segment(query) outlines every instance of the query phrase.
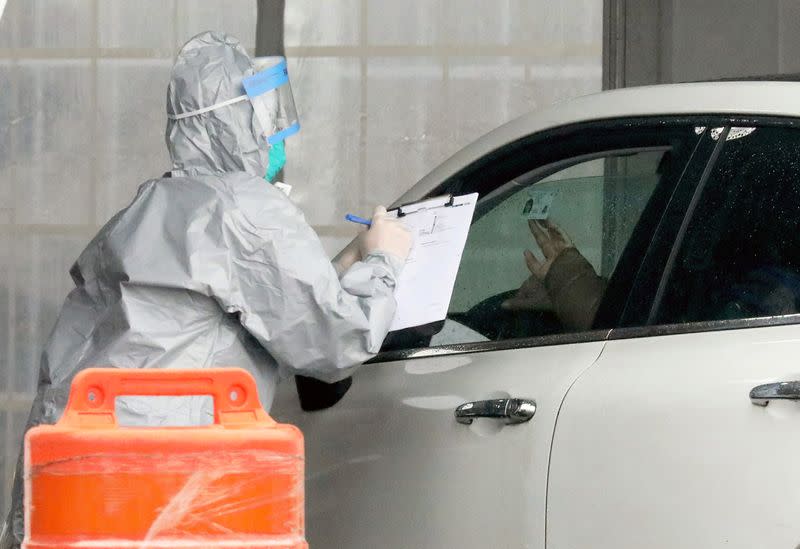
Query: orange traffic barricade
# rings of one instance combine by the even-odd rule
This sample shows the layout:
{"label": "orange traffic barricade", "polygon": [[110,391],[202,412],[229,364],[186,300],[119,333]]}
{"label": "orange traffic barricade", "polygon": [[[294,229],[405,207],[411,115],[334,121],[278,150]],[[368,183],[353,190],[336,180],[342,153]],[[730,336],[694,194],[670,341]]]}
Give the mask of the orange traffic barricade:
{"label": "orange traffic barricade", "polygon": [[[88,369],[75,376],[65,412],[57,424],[34,427],[25,436],[25,549],[74,549],[82,546],[97,549],[201,549],[227,548],[234,549],[304,549],[304,455],[302,434],[294,426],[275,423],[261,407],[253,378],[242,369],[172,370]],[[129,395],[170,396],[211,395],[214,400],[214,424],[200,427],[126,427],[118,425],[115,415],[115,398]]]}

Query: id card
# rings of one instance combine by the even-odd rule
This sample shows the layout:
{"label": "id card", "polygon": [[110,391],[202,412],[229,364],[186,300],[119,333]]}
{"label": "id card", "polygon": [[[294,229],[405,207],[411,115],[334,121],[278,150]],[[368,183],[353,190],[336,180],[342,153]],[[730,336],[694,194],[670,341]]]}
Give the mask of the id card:
{"label": "id card", "polygon": [[555,191],[528,191],[528,198],[525,202],[522,211],[522,215],[525,219],[540,220],[544,220],[548,219],[550,212],[556,193]]}

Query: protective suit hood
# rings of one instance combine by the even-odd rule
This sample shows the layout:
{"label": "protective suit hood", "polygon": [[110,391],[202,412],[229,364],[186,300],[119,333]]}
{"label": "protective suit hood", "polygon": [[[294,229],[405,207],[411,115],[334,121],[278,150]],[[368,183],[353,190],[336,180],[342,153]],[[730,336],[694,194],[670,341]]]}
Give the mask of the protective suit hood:
{"label": "protective suit hood", "polygon": [[[171,157],[173,176],[200,175],[239,172],[243,171],[262,178],[267,171],[269,146],[259,129],[252,107],[247,100],[237,103],[178,120],[168,119],[166,131],[166,143]],[[242,79],[255,73],[252,61],[237,39],[220,32],[207,31],[192,38],[180,49],[173,67],[167,93],[167,114],[176,115],[200,109],[243,95]]]}

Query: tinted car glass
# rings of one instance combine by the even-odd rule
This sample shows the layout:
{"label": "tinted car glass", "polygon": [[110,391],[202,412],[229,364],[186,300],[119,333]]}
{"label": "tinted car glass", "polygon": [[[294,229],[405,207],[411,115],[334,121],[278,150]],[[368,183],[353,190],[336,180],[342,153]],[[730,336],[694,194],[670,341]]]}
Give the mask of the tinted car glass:
{"label": "tinted car glass", "polygon": [[[699,190],[697,206],[691,214],[654,317],[656,323],[674,323],[751,318],[792,314],[800,312],[800,131],[791,128],[760,127],[756,128],[732,128],[706,181]],[[717,128],[709,135],[720,140],[724,134]]]}

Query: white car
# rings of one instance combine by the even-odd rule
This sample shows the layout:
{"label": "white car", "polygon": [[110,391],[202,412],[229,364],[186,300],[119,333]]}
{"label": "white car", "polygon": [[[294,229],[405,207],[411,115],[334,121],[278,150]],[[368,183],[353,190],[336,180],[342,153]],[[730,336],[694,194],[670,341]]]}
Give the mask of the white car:
{"label": "white car", "polygon": [[[390,335],[386,350],[356,373],[351,387],[335,386],[327,409],[302,411],[294,384],[284,384],[272,409],[277,418],[300,426],[307,440],[307,530],[311,548],[607,549],[798,547],[800,539],[800,309],[800,83],[751,81],[687,84],[619,90],[580,98],[514,120],[466,147],[419,182],[399,202],[446,194],[481,193],[446,322]],[[540,255],[526,221],[533,215],[560,225],[602,281],[600,301],[587,326],[569,325],[545,299],[527,310],[508,310],[501,305],[530,277],[522,252],[529,249]]]}

